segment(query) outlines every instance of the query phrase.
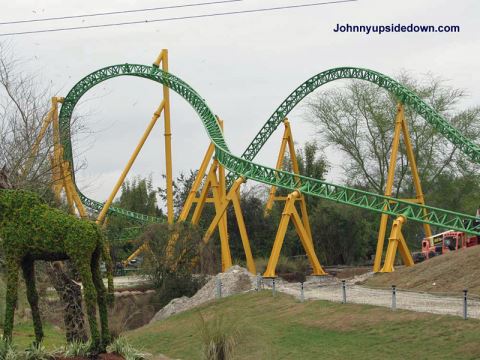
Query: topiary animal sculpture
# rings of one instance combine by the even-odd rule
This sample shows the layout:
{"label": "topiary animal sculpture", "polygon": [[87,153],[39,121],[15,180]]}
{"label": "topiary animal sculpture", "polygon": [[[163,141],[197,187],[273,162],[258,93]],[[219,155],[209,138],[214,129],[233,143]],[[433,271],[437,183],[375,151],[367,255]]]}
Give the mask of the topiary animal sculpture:
{"label": "topiary animal sculpture", "polygon": [[[36,194],[28,191],[5,189],[6,178],[1,170],[0,173],[0,204],[0,237],[3,241],[3,247],[7,273],[6,312],[5,310],[4,337],[11,340],[14,320],[14,312],[17,300],[18,272],[21,267],[25,279],[27,291],[27,298],[31,307],[36,341],[40,342],[44,337],[38,304],[38,296],[35,285],[34,260],[58,261],[70,259],[78,271],[82,281],[92,343],[92,350],[103,351],[110,341],[107,313],[107,293],[101,277],[100,262],[103,254],[107,266],[109,297],[113,298],[113,285],[111,260],[101,231],[95,223],[79,219],[49,206]],[[96,315],[96,306],[98,302],[101,327],[101,337],[98,330]]]}

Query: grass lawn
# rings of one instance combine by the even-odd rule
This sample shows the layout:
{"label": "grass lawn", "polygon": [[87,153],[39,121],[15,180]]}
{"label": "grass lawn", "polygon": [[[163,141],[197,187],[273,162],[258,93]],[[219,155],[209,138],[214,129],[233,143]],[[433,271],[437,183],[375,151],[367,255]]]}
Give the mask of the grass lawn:
{"label": "grass lawn", "polygon": [[274,299],[269,291],[259,293],[251,293],[234,296],[210,303],[198,309],[179,314],[168,319],[127,333],[128,338],[135,347],[154,354],[162,353],[171,357],[185,359],[200,359],[200,311],[205,318],[223,317],[226,322],[233,324],[240,332],[238,340],[237,359],[408,359],[480,359],[480,321],[470,319],[466,321],[456,317],[417,313],[400,310],[393,312],[386,308],[363,305],[348,304],[344,305],[320,301],[311,301],[300,303],[290,296],[278,294]]}
{"label": "grass lawn", "polygon": [[[14,344],[18,350],[23,350],[27,348],[35,339],[34,333],[33,326],[31,322],[27,322],[23,323],[14,325],[13,336],[13,340]],[[45,336],[44,340],[44,344],[47,350],[51,351],[59,348],[65,344],[65,335],[62,330],[49,324],[44,324],[43,328]]]}

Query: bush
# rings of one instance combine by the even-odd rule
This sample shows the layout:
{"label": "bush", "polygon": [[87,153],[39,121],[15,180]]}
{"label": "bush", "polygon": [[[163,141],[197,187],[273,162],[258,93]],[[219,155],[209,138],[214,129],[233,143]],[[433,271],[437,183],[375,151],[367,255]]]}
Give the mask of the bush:
{"label": "bush", "polygon": [[199,229],[185,222],[181,222],[174,225],[162,224],[156,224],[149,226],[142,236],[140,240],[147,243],[151,251],[147,252],[142,267],[145,274],[150,278],[157,293],[156,300],[156,306],[160,308],[167,304],[172,299],[183,296],[191,296],[196,293],[203,283],[203,276],[192,276],[194,271],[202,266],[201,255],[204,248],[201,233]]}

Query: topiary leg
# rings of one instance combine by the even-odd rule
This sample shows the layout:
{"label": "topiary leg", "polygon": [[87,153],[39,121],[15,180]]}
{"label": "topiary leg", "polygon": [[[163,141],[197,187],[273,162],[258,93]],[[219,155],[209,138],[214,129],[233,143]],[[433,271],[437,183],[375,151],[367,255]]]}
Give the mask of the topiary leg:
{"label": "topiary leg", "polygon": [[4,332],[4,336],[7,340],[11,341],[14,321],[14,312],[16,307],[18,294],[17,295],[18,281],[19,261],[14,258],[6,258],[7,270],[7,283],[6,302],[5,315]]}
{"label": "topiary leg", "polygon": [[97,302],[98,302],[102,336],[102,344],[105,348],[111,341],[108,325],[108,315],[106,293],[105,285],[104,285],[101,274],[100,267],[101,249],[97,248],[92,258],[91,268],[93,280],[97,293]]}
{"label": "topiary leg", "polygon": [[84,296],[87,312],[89,323],[91,338],[92,346],[92,350],[100,350],[100,340],[97,323],[96,316],[96,308],[97,294],[93,282],[90,264],[91,256],[86,255],[81,259],[73,259],[78,272],[79,272],[82,281],[84,292]]}
{"label": "topiary leg", "polygon": [[35,280],[34,261],[24,259],[21,264],[26,285],[27,293],[27,298],[31,308],[35,334],[37,344],[41,342],[44,336],[42,326],[39,307],[38,306],[38,294],[36,289]]}

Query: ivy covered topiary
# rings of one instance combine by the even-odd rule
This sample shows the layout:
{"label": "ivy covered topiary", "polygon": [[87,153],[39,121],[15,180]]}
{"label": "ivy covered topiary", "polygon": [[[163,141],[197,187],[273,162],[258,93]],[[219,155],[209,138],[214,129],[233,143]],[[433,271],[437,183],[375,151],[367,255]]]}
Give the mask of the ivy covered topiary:
{"label": "ivy covered topiary", "polygon": [[[110,341],[107,314],[107,293],[101,277],[100,262],[103,255],[107,265],[109,298],[113,298],[112,264],[105,241],[100,229],[95,223],[77,218],[49,206],[36,194],[28,191],[0,189],[0,237],[3,241],[3,247],[7,273],[6,312],[5,310],[4,337],[11,340],[14,320],[14,312],[17,300],[18,274],[21,267],[25,279],[27,290],[27,298],[31,307],[36,340],[39,343],[43,337],[43,333],[38,304],[38,296],[35,285],[34,266],[34,260],[58,261],[70,259],[73,263],[80,275],[84,289],[84,295],[90,329],[92,345],[95,350],[102,351]],[[98,302],[101,326],[101,337],[99,333],[96,318],[96,306]]]}

